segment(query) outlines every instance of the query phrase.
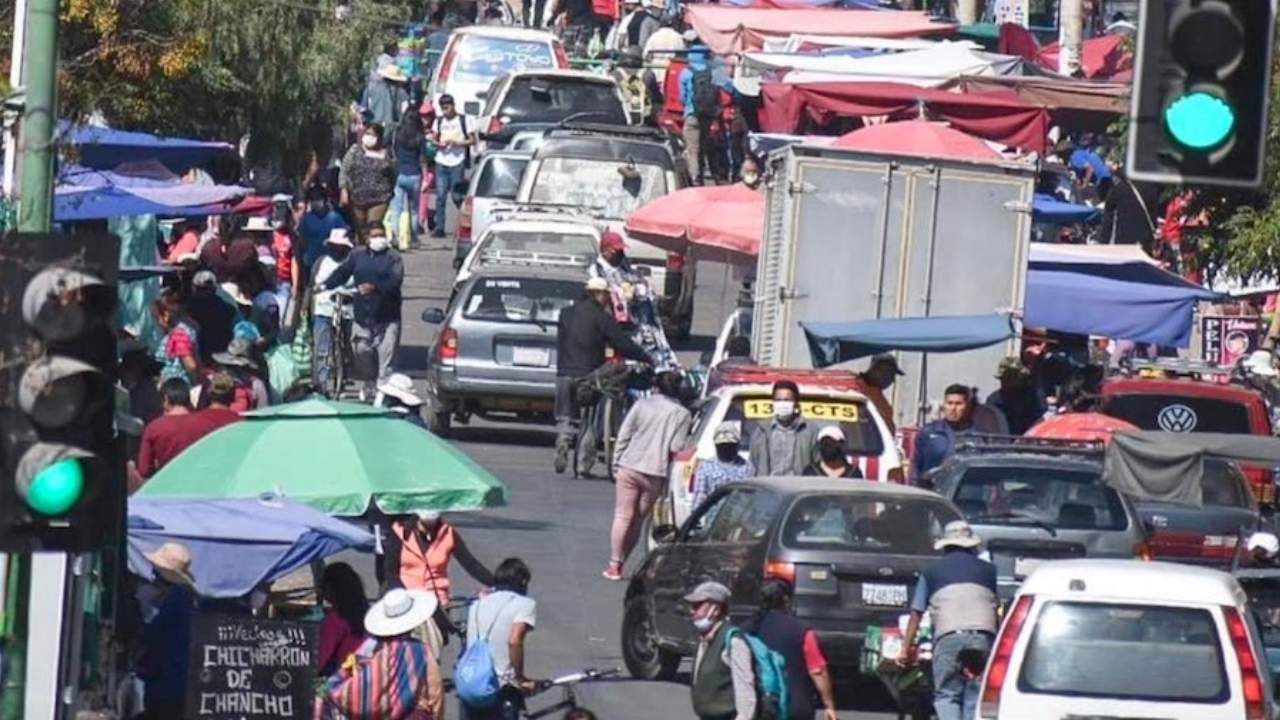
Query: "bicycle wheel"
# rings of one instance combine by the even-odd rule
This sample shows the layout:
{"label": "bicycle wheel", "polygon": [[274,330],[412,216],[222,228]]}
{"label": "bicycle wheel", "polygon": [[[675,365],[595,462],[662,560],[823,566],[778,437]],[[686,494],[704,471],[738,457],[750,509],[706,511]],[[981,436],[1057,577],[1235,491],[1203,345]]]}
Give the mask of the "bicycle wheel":
{"label": "bicycle wheel", "polygon": [[606,397],[603,403],[602,415],[600,424],[604,459],[608,479],[612,482],[616,482],[614,475],[614,455],[623,413],[622,400],[611,397]]}
{"label": "bicycle wheel", "polygon": [[330,373],[330,397],[335,400],[341,400],[341,392],[345,381],[346,361],[344,348],[347,341],[345,330],[345,324],[339,320],[333,331],[330,346],[328,350]]}
{"label": "bicycle wheel", "polygon": [[574,445],[574,455],[573,462],[575,478],[589,475],[595,464],[598,447],[597,438],[597,430],[598,404],[593,404],[583,409],[577,439]]}

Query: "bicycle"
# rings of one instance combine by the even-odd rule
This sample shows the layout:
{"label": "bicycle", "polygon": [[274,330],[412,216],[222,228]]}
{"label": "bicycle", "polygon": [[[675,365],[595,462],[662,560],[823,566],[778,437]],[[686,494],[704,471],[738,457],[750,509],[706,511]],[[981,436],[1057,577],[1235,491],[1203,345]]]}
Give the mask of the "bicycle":
{"label": "bicycle", "polygon": [[596,462],[603,460],[606,466],[606,475],[612,482],[615,446],[622,421],[632,402],[631,387],[636,376],[635,365],[608,363],[580,380],[576,392],[580,402],[578,436],[573,448],[572,468],[574,479],[589,475]]}
{"label": "bicycle", "polygon": [[330,374],[328,387],[320,388],[335,400],[339,400],[347,379],[347,375],[354,360],[354,353],[352,343],[352,326],[354,322],[354,314],[353,305],[354,291],[347,288],[339,288],[332,291],[334,310],[330,318],[331,335],[327,358]]}
{"label": "bicycle", "polygon": [[558,703],[531,713],[522,707],[522,716],[528,720],[536,720],[557,713],[583,709],[578,703],[574,686],[582,682],[596,681],[620,675],[623,669],[619,668],[603,670],[589,668],[578,672],[547,680],[537,681],[530,698],[557,687],[563,688],[563,699]]}

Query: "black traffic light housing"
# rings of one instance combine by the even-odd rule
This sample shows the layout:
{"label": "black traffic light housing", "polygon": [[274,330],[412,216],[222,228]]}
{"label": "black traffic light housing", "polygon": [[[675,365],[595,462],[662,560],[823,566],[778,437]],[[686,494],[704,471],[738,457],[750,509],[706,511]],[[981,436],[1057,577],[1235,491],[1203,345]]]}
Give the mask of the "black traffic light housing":
{"label": "black traffic light housing", "polygon": [[23,552],[33,550],[86,551],[118,543],[123,525],[126,484],[122,451],[115,431],[116,363],[116,286],[120,241],[114,236],[9,233],[0,239],[0,479],[0,552]]}
{"label": "black traffic light housing", "polygon": [[1193,183],[1251,188],[1262,182],[1270,91],[1271,52],[1275,14],[1274,0],[1141,0],[1126,170],[1131,179],[1167,183]]}

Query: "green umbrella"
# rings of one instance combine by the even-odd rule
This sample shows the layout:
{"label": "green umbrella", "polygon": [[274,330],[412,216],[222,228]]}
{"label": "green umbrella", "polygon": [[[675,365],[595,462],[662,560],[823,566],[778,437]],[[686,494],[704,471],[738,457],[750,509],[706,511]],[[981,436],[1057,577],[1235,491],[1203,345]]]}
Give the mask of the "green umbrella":
{"label": "green umbrella", "polygon": [[139,497],[254,497],[265,492],[276,492],[330,514],[353,516],[364,514],[372,502],[385,514],[399,514],[422,510],[467,510],[503,505],[506,501],[507,487],[451,444],[381,408],[317,399],[310,399],[247,413],[243,419],[211,433],[170,461],[139,490]]}

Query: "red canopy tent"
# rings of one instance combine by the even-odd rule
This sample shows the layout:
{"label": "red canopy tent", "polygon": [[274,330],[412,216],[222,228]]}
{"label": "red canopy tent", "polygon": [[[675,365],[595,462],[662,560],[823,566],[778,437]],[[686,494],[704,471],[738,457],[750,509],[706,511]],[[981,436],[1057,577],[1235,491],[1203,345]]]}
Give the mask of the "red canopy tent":
{"label": "red canopy tent", "polygon": [[899,38],[944,34],[956,30],[956,24],[934,21],[926,12],[882,10],[852,10],[832,8],[744,8],[710,4],[687,4],[684,17],[705,44],[719,55],[762,49],[764,39],[770,37],[787,37],[793,34]]}
{"label": "red canopy tent", "polygon": [[673,253],[691,252],[693,257],[754,266],[763,231],[765,199],[763,193],[741,184],[724,186],[690,187],[661,197],[633,211],[626,220],[625,229],[630,236]]}
{"label": "red canopy tent", "polygon": [[938,158],[969,160],[1001,160],[1000,154],[978,138],[950,128],[944,123],[921,120],[908,120],[865,127],[846,134],[834,141],[830,146],[847,149],[886,152],[908,155],[919,155]]}
{"label": "red canopy tent", "polygon": [[1005,93],[999,96],[973,93],[956,93],[896,83],[816,82],[803,84],[767,83],[762,85],[762,107],[759,117],[761,127],[765,132],[795,133],[800,131],[803,117],[806,113],[820,123],[835,117],[892,116],[918,112],[922,106],[930,116],[947,122],[956,129],[974,136],[1031,151],[1045,152],[1050,118],[1045,108],[1021,102]]}

